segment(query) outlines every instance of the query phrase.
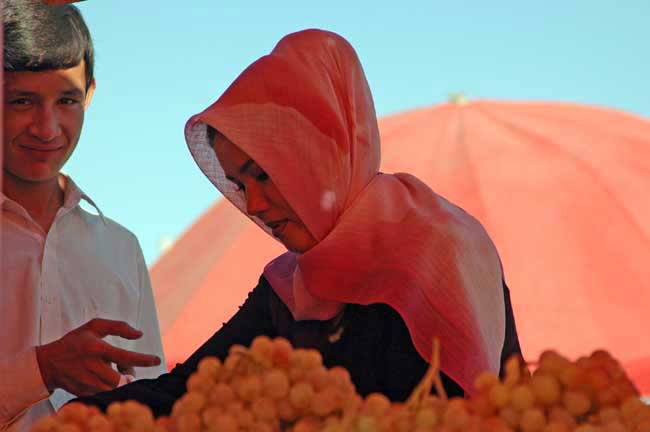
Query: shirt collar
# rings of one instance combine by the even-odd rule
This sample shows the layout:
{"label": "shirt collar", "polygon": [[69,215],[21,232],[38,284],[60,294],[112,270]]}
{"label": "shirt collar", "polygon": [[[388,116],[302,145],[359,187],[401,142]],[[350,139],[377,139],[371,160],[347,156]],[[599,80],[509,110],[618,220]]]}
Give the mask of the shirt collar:
{"label": "shirt collar", "polygon": [[[62,188],[64,192],[64,202],[62,207],[66,213],[79,205],[82,199],[87,202],[96,210],[102,221],[105,225],[106,221],[104,215],[91,198],[82,191],[70,177],[62,173],[59,176],[59,184]],[[0,191],[0,208],[4,208],[11,209],[19,213],[27,213],[22,206],[9,198]]]}
{"label": "shirt collar", "polygon": [[105,217],[101,211],[90,197],[84,193],[70,177],[64,174],[60,174],[59,179],[59,183],[62,187],[64,191],[64,200],[63,207],[66,212],[71,210],[79,205],[82,199],[90,204],[95,209],[102,220],[103,223],[106,223]]}

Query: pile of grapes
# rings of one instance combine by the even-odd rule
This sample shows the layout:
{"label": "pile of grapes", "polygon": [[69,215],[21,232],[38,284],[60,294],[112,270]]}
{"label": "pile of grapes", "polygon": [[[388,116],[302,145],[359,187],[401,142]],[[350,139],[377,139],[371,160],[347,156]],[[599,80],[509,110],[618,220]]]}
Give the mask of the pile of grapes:
{"label": "pile of grapes", "polygon": [[[249,348],[234,345],[223,363],[215,358],[204,358],[187,383],[188,392],[174,404],[171,416],[155,419],[148,408],[134,401],[112,403],[105,415],[93,407],[76,404],[68,404],[56,414],[37,423],[32,432],[306,432],[626,432],[650,432],[650,406],[642,402],[637,391],[617,361],[607,351],[596,351],[590,356],[571,361],[552,351],[544,352],[537,362],[526,365],[514,356],[506,363],[503,380],[487,371],[476,378],[476,392],[469,398],[446,398],[438,371],[438,352],[436,343],[430,369],[405,403],[390,402],[383,394],[371,394],[364,399],[356,393],[348,372],[341,367],[325,368],[319,353],[315,350],[295,349],[284,339],[259,336]],[[430,394],[435,386],[437,395]]]}

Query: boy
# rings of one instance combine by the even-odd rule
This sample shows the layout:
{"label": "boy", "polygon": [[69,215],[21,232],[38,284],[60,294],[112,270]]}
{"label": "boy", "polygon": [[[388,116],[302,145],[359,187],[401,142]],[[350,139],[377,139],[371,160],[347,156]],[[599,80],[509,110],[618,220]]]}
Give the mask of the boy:
{"label": "boy", "polygon": [[[165,371],[158,323],[149,278],[140,247],[134,235],[102,214],[90,198],[60,171],[76,147],[82,128],[85,113],[95,91],[93,46],[88,30],[78,9],[72,5],[48,6],[37,0],[4,0],[4,45],[3,170],[1,203],[0,310],[0,429],[27,430],[37,419],[52,412],[73,397],[111,389],[131,378],[156,377]],[[95,209],[91,212],[79,207],[82,200]]]}

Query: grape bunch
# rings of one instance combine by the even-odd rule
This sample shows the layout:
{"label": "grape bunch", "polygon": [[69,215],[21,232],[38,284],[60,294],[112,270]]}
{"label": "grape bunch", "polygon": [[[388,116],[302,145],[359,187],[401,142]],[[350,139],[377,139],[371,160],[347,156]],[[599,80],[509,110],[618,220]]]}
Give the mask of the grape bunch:
{"label": "grape bunch", "polygon": [[342,367],[325,368],[320,353],[314,350],[296,349],[285,339],[258,336],[248,348],[238,345],[232,347],[223,362],[213,356],[202,359],[187,383],[187,391],[174,405],[170,416],[154,419],[150,409],[134,401],[112,403],[105,414],[94,408],[75,403],[64,406],[56,415],[43,419],[33,427],[32,432],[499,432],[650,432],[650,406],[641,402],[638,392],[618,362],[608,352],[601,350],[572,361],[553,351],[543,352],[537,362],[526,364],[517,356],[506,361],[501,379],[491,372],[484,372],[475,379],[475,391],[471,397],[447,399],[439,374],[439,346],[436,340],[429,370],[406,402],[391,402],[384,394],[374,393],[363,398],[357,394],[348,372]]}
{"label": "grape bunch", "polygon": [[286,339],[258,336],[252,343],[249,349],[239,345],[233,346],[223,363],[214,357],[202,358],[196,371],[187,381],[187,393],[174,404],[168,428],[173,432],[197,432],[210,430],[227,432],[234,431],[271,432],[285,430],[300,432],[320,430],[328,417],[340,416],[346,406],[354,405],[359,399],[347,370],[340,367],[324,368],[320,352],[308,349],[294,349]]}
{"label": "grape bunch", "polygon": [[641,431],[631,420],[626,423],[618,413],[627,403],[642,404],[638,392],[617,361],[607,351],[599,350],[587,357],[583,357],[573,362],[553,351],[542,352],[533,373],[515,356],[506,363],[504,380],[500,380],[493,374],[485,372],[476,379],[475,386],[477,392],[469,401],[470,411],[485,419],[489,419],[490,425],[485,430],[491,431],[554,432]]}
{"label": "grape bunch", "polygon": [[134,401],[116,402],[110,405],[105,415],[98,408],[78,403],[71,403],[61,408],[55,415],[43,418],[32,427],[31,432],[168,432],[162,420],[155,420],[151,411],[148,407]]}

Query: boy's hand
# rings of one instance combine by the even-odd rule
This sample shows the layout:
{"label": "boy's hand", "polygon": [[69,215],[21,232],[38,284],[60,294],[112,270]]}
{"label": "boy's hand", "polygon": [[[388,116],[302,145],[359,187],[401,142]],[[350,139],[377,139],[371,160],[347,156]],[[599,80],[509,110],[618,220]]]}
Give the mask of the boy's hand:
{"label": "boy's hand", "polygon": [[111,364],[116,363],[119,370],[130,370],[134,367],[147,367],[160,365],[160,357],[121,349],[107,343],[102,338],[109,335],[119,336],[128,339],[137,339],[142,336],[141,332],[129,326],[126,322],[102,319],[93,319],[57,340],[49,344],[37,347],[36,352],[41,374],[46,385],[50,391],[60,388],[78,396],[88,395],[113,389],[119,384],[120,374],[112,368]]}

